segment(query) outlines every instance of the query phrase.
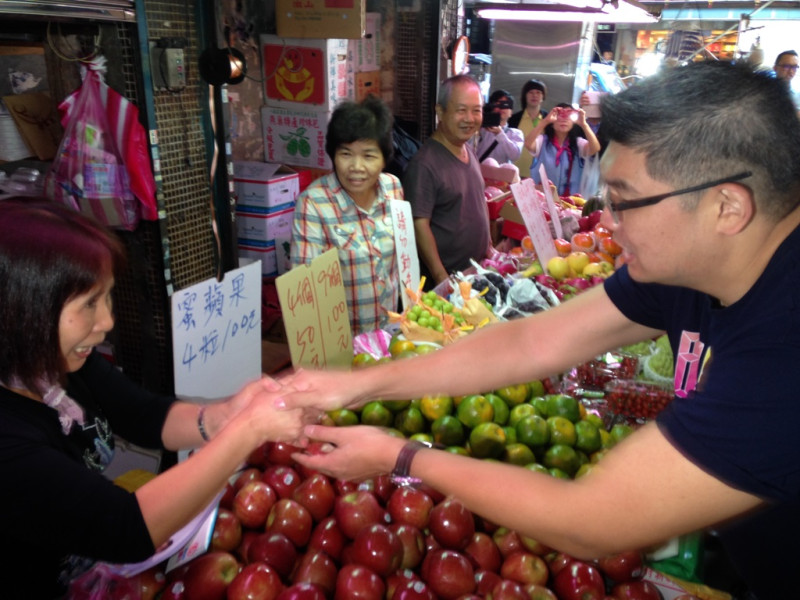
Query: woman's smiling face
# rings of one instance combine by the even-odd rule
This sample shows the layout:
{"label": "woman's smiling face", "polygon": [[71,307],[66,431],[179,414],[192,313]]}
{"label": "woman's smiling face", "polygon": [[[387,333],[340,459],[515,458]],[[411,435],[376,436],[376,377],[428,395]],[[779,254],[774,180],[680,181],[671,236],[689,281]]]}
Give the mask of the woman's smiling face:
{"label": "woman's smiling face", "polygon": [[82,367],[94,347],[103,342],[107,332],[113,328],[114,323],[111,292],[114,285],[114,278],[110,275],[106,275],[89,291],[75,296],[66,302],[61,312],[59,323],[59,336],[62,355],[64,359],[67,372],[74,372]]}

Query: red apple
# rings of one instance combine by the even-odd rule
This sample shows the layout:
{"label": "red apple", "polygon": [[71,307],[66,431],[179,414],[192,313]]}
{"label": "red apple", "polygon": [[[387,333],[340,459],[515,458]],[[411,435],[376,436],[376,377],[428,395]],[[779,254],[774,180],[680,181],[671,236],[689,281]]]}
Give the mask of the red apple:
{"label": "red apple", "polygon": [[500,573],[503,578],[509,579],[525,585],[529,583],[543,585],[547,582],[549,575],[549,571],[545,562],[541,557],[532,553],[520,551],[505,558],[501,567]]}
{"label": "red apple", "polygon": [[476,521],[476,530],[481,531],[490,535],[491,536],[499,527],[496,523],[478,515],[475,515]]}
{"label": "red apple", "polygon": [[167,585],[167,580],[162,565],[156,565],[138,574],[136,578],[139,588],[140,596],[139,600],[153,600],[158,593]]}
{"label": "red apple", "polygon": [[422,572],[422,577],[436,596],[448,600],[453,600],[465,594],[472,594],[476,586],[473,568],[468,559],[459,552],[446,549],[441,549],[427,555],[423,561]]}
{"label": "red apple", "polygon": [[284,534],[267,532],[257,536],[250,542],[247,553],[248,562],[265,562],[277,572],[285,582],[294,568],[297,557],[297,552],[295,546]]}
{"label": "red apple", "polygon": [[269,513],[278,498],[275,491],[263,481],[255,480],[246,482],[235,495],[233,503],[233,512],[240,522],[242,526],[254,529],[263,527]]}
{"label": "red apple", "polygon": [[226,482],[223,492],[219,502],[219,506],[228,510],[232,510],[233,506],[233,501],[237,490],[234,487],[230,482]]}
{"label": "red apple", "polygon": [[292,467],[296,466],[292,454],[303,450],[298,447],[285,442],[268,442],[266,445],[266,455],[271,465],[283,465]]}
{"label": "red apple", "polygon": [[386,600],[391,600],[395,592],[398,587],[407,583],[408,582],[421,581],[418,575],[412,569],[399,569],[385,579],[386,591]]}
{"label": "red apple", "polygon": [[320,473],[317,473],[304,480],[293,490],[292,498],[307,509],[315,522],[318,522],[332,513],[336,496],[335,491],[328,477]]}
{"label": "red apple", "polygon": [[328,598],[333,595],[335,588],[338,570],[334,560],[324,552],[315,550],[310,550],[301,557],[292,576],[293,583],[298,583],[302,582],[315,584],[322,588]]}
{"label": "red apple", "polygon": [[486,597],[486,596],[490,595],[493,589],[502,579],[498,573],[491,571],[480,569],[475,572],[476,587],[475,591],[478,595]]}
{"label": "red apple", "polygon": [[242,530],[242,539],[239,545],[235,550],[235,554],[242,562],[246,563],[250,562],[248,556],[248,552],[250,544],[253,540],[264,533],[252,530]]}
{"label": "red apple", "polygon": [[619,583],[612,588],[611,592],[611,596],[618,600],[663,600],[662,596],[658,589],[652,582],[642,580]]}
{"label": "red apple", "polygon": [[558,600],[554,592],[544,585],[532,584],[527,584],[522,587],[528,595],[529,600]]}
{"label": "red apple", "polygon": [[309,541],[313,525],[312,517],[306,508],[292,499],[284,498],[277,501],[270,511],[266,521],[266,532],[271,533],[282,533],[298,548],[304,547]]}
{"label": "red apple", "polygon": [[539,556],[544,556],[552,552],[553,549],[530,537],[517,533],[523,550],[529,551]]}
{"label": "red apple", "polygon": [[505,527],[498,527],[492,535],[492,537],[500,552],[503,557],[508,556],[523,549],[519,535],[516,531]]}
{"label": "red apple", "polygon": [[361,529],[353,541],[353,560],[358,564],[365,566],[380,576],[384,578],[399,568],[403,557],[403,545],[399,539],[387,526],[380,524],[373,524]]}
{"label": "red apple", "polygon": [[257,562],[245,566],[233,580],[227,588],[227,600],[275,600],[284,587],[277,572],[265,563]]}
{"label": "red apple", "polygon": [[438,600],[428,584],[421,580],[409,580],[399,585],[392,596],[392,600]]}
{"label": "red apple", "polygon": [[297,583],[283,589],[275,600],[326,600],[324,591],[318,585],[307,583]]}
{"label": "red apple", "polygon": [[529,600],[527,594],[520,583],[507,579],[502,579],[493,589],[491,593],[492,600]]}
{"label": "red apple", "polygon": [[293,491],[301,484],[301,479],[296,470],[291,467],[284,465],[273,465],[264,470],[262,480],[273,488],[280,499],[291,498]]}
{"label": "red apple", "polygon": [[232,552],[239,546],[242,540],[242,528],[240,522],[232,511],[222,508],[218,508],[213,530],[210,548],[216,551]]}
{"label": "red apple", "polygon": [[440,549],[443,547],[439,543],[435,538],[432,533],[429,532],[425,537],[425,550],[426,554],[434,550]]}
{"label": "red apple", "polygon": [[233,483],[234,492],[238,492],[242,486],[251,481],[260,480],[262,476],[262,471],[255,467],[248,467],[241,471],[236,478]]}
{"label": "red apple", "polygon": [[575,560],[572,556],[559,552],[558,552],[548,557],[547,564],[552,577],[554,577],[565,567]]}
{"label": "red apple", "polygon": [[339,478],[333,480],[334,489],[336,490],[337,496],[343,496],[359,491],[359,484],[353,481],[338,479]]}
{"label": "red apple", "polygon": [[430,513],[429,528],[435,539],[445,548],[461,551],[467,546],[475,532],[475,523],[473,514],[459,501],[454,498],[449,498],[434,506]]}
{"label": "red apple", "polygon": [[381,505],[385,506],[390,497],[397,487],[392,481],[390,475],[385,474],[375,477],[372,481],[373,485],[372,490]]}
{"label": "red apple", "polygon": [[185,587],[185,597],[189,600],[224,600],[227,588],[239,572],[240,565],[232,554],[225,552],[211,552],[192,559],[182,579]]}
{"label": "red apple", "polygon": [[346,537],[353,539],[363,527],[378,523],[385,523],[384,512],[373,493],[363,490],[359,490],[337,498],[334,507],[334,515],[342,531]]}
{"label": "red apple", "polygon": [[173,580],[170,580],[162,590],[158,600],[186,600],[184,582],[180,579]]}
{"label": "red apple", "polygon": [[346,539],[336,520],[333,516],[329,516],[318,523],[313,530],[308,544],[308,548],[322,551],[326,553],[335,560],[339,561]]}
{"label": "red apple", "polygon": [[339,570],[336,582],[334,600],[382,600],[386,589],[384,581],[375,573],[361,565],[350,564],[344,566]]}
{"label": "red apple", "polygon": [[254,449],[247,457],[246,462],[250,467],[254,467],[264,471],[270,464],[267,454],[269,442],[267,442]]}
{"label": "red apple", "polygon": [[396,488],[387,501],[386,508],[394,523],[405,523],[422,530],[428,526],[431,511],[434,505],[430,496],[421,490],[406,486],[401,486]]}
{"label": "red apple", "polygon": [[560,600],[602,600],[605,596],[605,585],[601,573],[594,567],[581,561],[574,560],[559,571],[553,579],[551,587]]}
{"label": "red apple", "polygon": [[601,572],[613,581],[619,583],[633,580],[641,578],[644,572],[644,563],[642,551],[626,551],[603,557],[597,560],[597,565]]}
{"label": "red apple", "polygon": [[498,572],[502,562],[502,558],[499,549],[489,534],[482,532],[476,532],[464,550],[465,555],[469,558],[476,569],[482,569],[487,571]]}
{"label": "red apple", "polygon": [[392,532],[397,536],[401,543],[403,548],[402,557],[400,569],[414,569],[420,564],[425,554],[425,540],[421,531],[417,528],[404,523],[394,523],[388,526]]}

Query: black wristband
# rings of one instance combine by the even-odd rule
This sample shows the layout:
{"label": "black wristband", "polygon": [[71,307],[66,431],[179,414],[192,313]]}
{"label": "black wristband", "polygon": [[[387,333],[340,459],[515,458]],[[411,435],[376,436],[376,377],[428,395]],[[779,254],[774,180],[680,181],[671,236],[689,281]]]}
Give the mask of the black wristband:
{"label": "black wristband", "polygon": [[427,448],[439,448],[444,447],[438,444],[433,444],[416,440],[412,440],[407,442],[399,452],[394,469],[391,473],[391,481],[396,484],[402,486],[411,486],[423,483],[420,478],[409,476],[412,459],[419,450]]}
{"label": "black wristband", "polygon": [[205,427],[204,417],[206,406],[201,406],[198,412],[197,421],[197,427],[202,438],[206,442],[210,441],[210,438]]}

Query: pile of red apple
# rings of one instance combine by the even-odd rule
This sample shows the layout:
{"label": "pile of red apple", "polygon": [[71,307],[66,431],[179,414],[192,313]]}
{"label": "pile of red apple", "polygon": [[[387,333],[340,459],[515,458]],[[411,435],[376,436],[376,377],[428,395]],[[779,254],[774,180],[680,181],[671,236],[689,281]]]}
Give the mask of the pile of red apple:
{"label": "pile of red apple", "polygon": [[[221,501],[209,552],[168,573],[158,596],[162,600],[463,600],[486,598],[493,600],[602,600],[606,598],[660,600],[660,594],[653,584],[642,580],[642,554],[630,552],[589,563],[572,559],[512,530],[492,524],[468,511],[456,498],[445,498],[430,487],[397,487],[385,475],[360,484],[335,480],[297,465],[291,458],[292,445],[270,442],[251,455],[247,467],[229,484]],[[156,593],[151,576],[148,593]]]}

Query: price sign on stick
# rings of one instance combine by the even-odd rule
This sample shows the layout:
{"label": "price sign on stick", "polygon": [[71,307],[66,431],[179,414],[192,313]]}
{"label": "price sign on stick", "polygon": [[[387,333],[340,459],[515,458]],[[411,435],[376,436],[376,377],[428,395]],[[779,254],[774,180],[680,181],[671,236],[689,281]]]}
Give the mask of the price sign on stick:
{"label": "price sign on stick", "polygon": [[275,280],[294,367],[321,369],[329,367],[350,367],[353,351],[352,335],[342,277],[341,269],[336,249],[331,249],[314,259],[310,265],[299,265]]}
{"label": "price sign on stick", "polygon": [[399,200],[392,200],[391,204],[393,224],[395,239],[396,257],[402,291],[401,295],[404,309],[410,308],[411,300],[405,292],[405,287],[416,291],[419,287],[420,273],[418,256],[416,246],[410,202]]}
{"label": "price sign on stick", "polygon": [[540,164],[539,171],[543,190],[549,209],[551,217],[551,221],[554,227],[555,235],[556,238],[563,238],[563,233],[560,220],[558,216],[558,210],[555,205],[555,200],[552,193],[552,189],[548,182],[549,182],[545,169],[544,164]]}
{"label": "price sign on stick", "polygon": [[540,202],[532,179],[527,178],[518,183],[511,184],[510,187],[515,203],[519,210],[532,241],[540,263],[544,267],[551,258],[557,255],[556,249],[550,229]]}

